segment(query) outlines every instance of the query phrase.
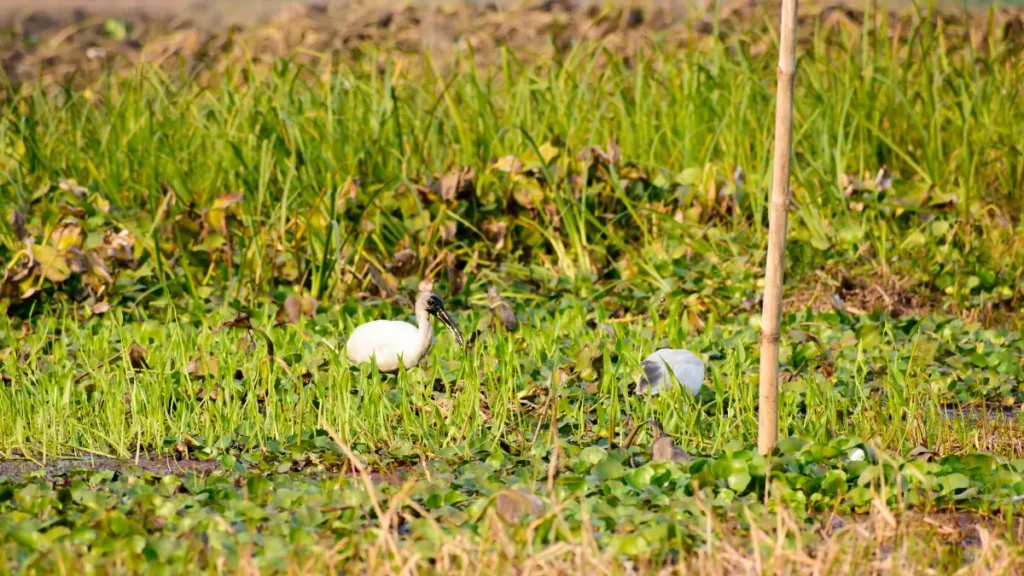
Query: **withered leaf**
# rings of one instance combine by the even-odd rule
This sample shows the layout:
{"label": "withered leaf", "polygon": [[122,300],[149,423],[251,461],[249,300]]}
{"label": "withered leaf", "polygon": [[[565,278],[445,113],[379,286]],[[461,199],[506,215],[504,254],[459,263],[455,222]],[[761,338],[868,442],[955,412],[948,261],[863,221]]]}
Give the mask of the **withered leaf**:
{"label": "withered leaf", "polygon": [[26,216],[16,209],[12,211],[11,220],[11,226],[16,238],[20,241],[23,241],[28,235],[26,228]]}
{"label": "withered leaf", "polygon": [[933,460],[935,456],[935,452],[923,446],[919,445],[912,449],[908,454],[908,458],[914,458],[928,461]]}
{"label": "withered leaf", "polygon": [[413,263],[416,257],[416,253],[410,249],[403,249],[395,253],[392,259],[392,267],[396,270],[403,270]]}
{"label": "withered leaf", "polygon": [[489,307],[500,325],[506,330],[510,332],[514,332],[518,329],[519,323],[511,306],[499,294],[496,287],[492,286],[489,290],[487,295]]}
{"label": "withered leaf", "polygon": [[458,268],[455,264],[453,257],[449,257],[449,262],[447,266],[447,271],[449,291],[450,296],[454,296],[461,293],[466,283],[466,276],[463,270]]}
{"label": "withered leaf", "polygon": [[93,196],[92,201],[93,206],[99,211],[105,213],[109,213],[111,206],[109,201],[102,197],[97,194]]}
{"label": "withered leaf", "polygon": [[230,192],[216,198],[212,207],[206,212],[206,220],[212,228],[219,231],[223,234],[227,234],[227,217],[228,209],[233,205],[242,201],[244,197],[241,192]]}
{"label": "withered leaf", "polygon": [[371,265],[369,269],[369,272],[382,297],[388,299],[392,298],[397,294],[399,284],[397,278],[392,274],[380,271],[379,269]]}
{"label": "withered leaf", "polygon": [[221,324],[220,328],[252,329],[250,317],[245,312],[239,312],[236,317]]}
{"label": "withered leaf", "polygon": [[442,241],[448,242],[452,241],[455,237],[457,233],[458,228],[456,220],[447,220],[441,227],[442,237]]}
{"label": "withered leaf", "polygon": [[138,264],[133,254],[133,249],[135,241],[134,235],[128,229],[123,229],[117,233],[108,233],[104,239],[105,249],[105,256],[113,259],[120,264],[133,270],[138,268]]}
{"label": "withered leaf", "polygon": [[441,198],[447,201],[452,201],[461,196],[472,193],[474,189],[475,173],[475,169],[471,166],[454,170],[443,176],[437,183],[435,192],[439,194]]}
{"label": "withered leaf", "polygon": [[[628,165],[623,167],[619,171],[619,176],[624,180],[635,180],[646,181],[649,179],[646,171],[634,165]],[[623,182],[624,187],[627,182]]]}
{"label": "withered leaf", "polygon": [[542,161],[546,164],[550,164],[553,160],[559,156],[560,150],[555,144],[549,141],[540,145],[538,151]]}
{"label": "withered leaf", "polygon": [[890,189],[892,184],[892,176],[888,169],[883,166],[872,179],[868,172],[863,179],[849,174],[844,174],[840,176],[840,185],[845,196],[851,197],[861,192],[878,192]]}
{"label": "withered leaf", "polygon": [[250,336],[247,332],[241,337],[240,342],[241,351],[245,354],[250,354],[254,352],[256,348],[256,344],[254,340]]}
{"label": "withered leaf", "polygon": [[300,321],[302,314],[302,306],[301,299],[293,294],[287,297],[284,303],[283,308],[285,315],[285,321],[293,324]]}
{"label": "withered leaf", "polygon": [[508,155],[496,159],[492,165],[493,169],[513,174],[517,174],[522,171],[524,164],[520,159],[512,155]]}
{"label": "withered leaf", "polygon": [[88,193],[88,189],[80,185],[73,179],[67,179],[61,178],[59,181],[59,189],[70,192],[81,199],[84,199]]}
{"label": "withered leaf", "polygon": [[600,164],[611,166],[617,165],[621,160],[621,150],[615,141],[611,140],[607,147],[607,151],[596,145],[583,148],[577,156],[578,159],[587,162],[594,161]]}
{"label": "withered leaf", "polygon": [[286,299],[282,308],[285,317],[279,319],[291,324],[297,323],[304,317],[314,318],[318,307],[318,303],[316,299],[310,297],[291,294]]}
{"label": "withered leaf", "polygon": [[186,372],[194,378],[201,379],[216,374],[219,370],[219,362],[217,358],[210,356],[192,359],[187,366]]}
{"label": "withered leaf", "polygon": [[504,245],[508,228],[508,224],[502,221],[488,220],[482,224],[482,229],[487,240],[495,245],[495,250],[500,250]]}
{"label": "withered leaf", "polygon": [[552,371],[551,375],[548,379],[547,384],[548,388],[556,389],[562,386],[571,379],[571,375],[564,369],[560,367]]}
{"label": "withered leaf", "polygon": [[244,196],[241,192],[235,191],[234,191],[223,194],[215,199],[212,208],[216,210],[223,210],[234,204],[242,202],[244,200]]}
{"label": "withered leaf", "polygon": [[62,223],[53,230],[50,235],[50,244],[60,252],[64,252],[73,247],[80,248],[84,239],[84,234],[80,225],[75,220],[70,220]]}
{"label": "withered leaf", "polygon": [[91,310],[93,314],[100,315],[105,313],[111,309],[111,305],[107,302],[100,301],[95,303],[91,306]]}
{"label": "withered leaf", "polygon": [[876,175],[874,179],[877,190],[881,191],[885,191],[890,189],[892,185],[892,174],[886,167],[882,167]]}
{"label": "withered leaf", "polygon": [[101,255],[94,253],[90,253],[89,256],[92,274],[108,284],[113,284],[114,282],[106,267],[106,264]]}
{"label": "withered leaf", "polygon": [[559,209],[554,203],[546,203],[544,206],[544,211],[552,228],[556,230],[560,229],[561,221]]}
{"label": "withered leaf", "polygon": [[148,354],[148,350],[137,343],[133,342],[130,347],[129,352],[129,360],[132,367],[134,370],[149,369],[146,357]]}
{"label": "withered leaf", "polygon": [[53,247],[46,245],[33,245],[32,250],[33,256],[39,268],[40,275],[55,283],[59,283],[68,279],[71,273],[70,268],[65,258]]}
{"label": "withered leaf", "polygon": [[69,215],[75,218],[84,219],[88,217],[88,212],[84,208],[77,206],[73,206],[63,203],[59,204],[59,209],[63,215]]}
{"label": "withered leaf", "polygon": [[80,274],[86,272],[90,267],[89,261],[77,246],[73,246],[68,248],[64,255],[71,271]]}
{"label": "withered leaf", "polygon": [[360,188],[360,183],[358,178],[349,180],[339,191],[338,198],[339,203],[345,200],[354,200],[357,198]]}
{"label": "withered leaf", "polygon": [[512,196],[515,202],[524,208],[531,209],[535,208],[543,202],[544,198],[544,192],[539,183],[532,178],[524,177],[518,180],[514,185]]}

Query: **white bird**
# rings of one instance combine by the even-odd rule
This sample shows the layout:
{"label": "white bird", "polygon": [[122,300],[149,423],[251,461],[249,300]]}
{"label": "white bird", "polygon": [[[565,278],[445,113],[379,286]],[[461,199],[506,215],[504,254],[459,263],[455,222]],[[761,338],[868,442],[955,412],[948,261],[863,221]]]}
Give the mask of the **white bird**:
{"label": "white bird", "polygon": [[382,372],[396,372],[401,362],[408,369],[414,367],[427,352],[432,344],[433,330],[430,315],[435,316],[450,329],[459,345],[464,345],[462,334],[445,309],[440,298],[429,289],[420,289],[415,305],[417,326],[402,321],[378,320],[359,325],[351,334],[346,345],[347,358],[354,364],[369,363],[375,359],[378,369]]}
{"label": "white bird", "polygon": [[640,394],[650,393],[652,395],[657,395],[671,384],[671,380],[667,378],[667,369],[671,371],[675,377],[691,394],[695,395],[702,389],[705,372],[704,363],[694,354],[688,350],[663,348],[656,351],[644,359],[641,364],[645,374],[637,385],[636,391]]}

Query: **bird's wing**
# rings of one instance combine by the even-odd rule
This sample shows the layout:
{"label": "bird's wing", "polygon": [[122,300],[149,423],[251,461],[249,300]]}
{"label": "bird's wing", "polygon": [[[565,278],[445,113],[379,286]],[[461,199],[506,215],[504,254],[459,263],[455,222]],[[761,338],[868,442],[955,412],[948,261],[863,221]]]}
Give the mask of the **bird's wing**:
{"label": "bird's wing", "polygon": [[660,390],[665,373],[663,361],[653,354],[645,358],[641,363],[644,373],[644,377],[637,389],[638,392],[643,393],[650,392],[656,395]]}

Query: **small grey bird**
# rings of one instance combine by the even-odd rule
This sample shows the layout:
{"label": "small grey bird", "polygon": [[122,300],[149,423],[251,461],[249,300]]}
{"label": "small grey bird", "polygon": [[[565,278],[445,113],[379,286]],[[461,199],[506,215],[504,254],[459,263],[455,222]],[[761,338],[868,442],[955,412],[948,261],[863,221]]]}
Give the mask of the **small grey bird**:
{"label": "small grey bird", "polygon": [[636,392],[640,394],[646,394],[657,395],[671,384],[671,378],[667,375],[670,370],[675,377],[692,395],[696,395],[702,387],[705,373],[704,363],[693,353],[684,349],[676,349],[664,348],[656,351],[644,359],[641,363],[644,373],[637,385]]}

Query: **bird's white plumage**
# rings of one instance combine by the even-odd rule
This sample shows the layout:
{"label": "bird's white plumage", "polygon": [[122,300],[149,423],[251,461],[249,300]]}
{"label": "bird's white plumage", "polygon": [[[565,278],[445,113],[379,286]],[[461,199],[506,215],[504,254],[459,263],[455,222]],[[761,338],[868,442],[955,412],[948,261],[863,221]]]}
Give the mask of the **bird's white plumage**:
{"label": "bird's white plumage", "polygon": [[[376,320],[358,326],[351,334],[346,345],[346,350],[349,361],[353,363],[369,363],[376,354],[376,365],[381,372],[391,372],[398,369],[400,360],[407,369],[416,365],[429,348],[432,334],[428,332],[424,343],[424,336],[418,327],[407,322],[386,320]],[[429,322],[426,329],[430,331]]]}
{"label": "bird's white plumage", "polygon": [[675,377],[691,394],[696,395],[702,387],[705,374],[705,365],[694,353],[684,349],[674,349],[664,348],[656,351],[644,359],[641,364],[645,374],[645,380],[638,388],[638,392],[643,393],[657,394],[672,383],[665,370],[666,366],[671,370]]}

